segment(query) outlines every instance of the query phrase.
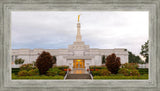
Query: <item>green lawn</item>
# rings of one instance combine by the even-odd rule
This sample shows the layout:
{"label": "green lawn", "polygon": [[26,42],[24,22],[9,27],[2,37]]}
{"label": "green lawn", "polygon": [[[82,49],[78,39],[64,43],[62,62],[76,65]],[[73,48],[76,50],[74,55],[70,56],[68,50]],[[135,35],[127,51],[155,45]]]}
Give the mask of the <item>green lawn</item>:
{"label": "green lawn", "polygon": [[41,80],[48,79],[56,79],[54,80],[59,79],[60,80],[64,79],[64,76],[44,76],[46,75],[38,76],[22,76],[12,75],[12,79],[14,80],[18,80],[19,78],[19,80],[24,79],[29,79],[34,80],[34,79],[39,80],[43,79]]}
{"label": "green lawn", "polygon": [[121,76],[117,75],[107,76],[95,76],[92,78],[98,80],[102,79],[100,80],[107,79],[114,79],[112,80],[117,79],[122,79],[123,81],[123,79],[136,80],[136,79],[143,80],[143,79],[146,80],[148,79],[148,74],[144,74],[146,75],[134,76]]}
{"label": "green lawn", "polygon": [[[93,79],[96,80],[101,80],[106,79],[104,80],[109,79],[111,80],[112,78],[113,80],[116,79],[120,79],[124,80],[122,79],[136,80],[136,79],[143,80],[143,79],[146,80],[148,79],[148,74],[144,74],[146,75],[136,76],[122,76],[118,75],[104,76],[94,76]],[[28,79],[33,80],[31,79],[35,80],[33,79],[39,80],[50,79],[57,80],[55,79],[62,80],[64,79],[64,76],[44,76],[46,75],[38,76],[22,76],[12,75],[12,79],[14,80],[18,80],[19,78],[19,80],[24,79]]]}

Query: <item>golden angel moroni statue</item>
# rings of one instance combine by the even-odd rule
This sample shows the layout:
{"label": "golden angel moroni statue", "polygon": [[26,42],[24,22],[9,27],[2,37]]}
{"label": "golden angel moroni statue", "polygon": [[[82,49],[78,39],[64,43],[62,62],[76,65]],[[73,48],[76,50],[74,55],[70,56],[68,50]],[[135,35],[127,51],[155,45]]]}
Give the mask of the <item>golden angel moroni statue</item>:
{"label": "golden angel moroni statue", "polygon": [[78,21],[79,23],[80,16],[79,14],[78,17]]}

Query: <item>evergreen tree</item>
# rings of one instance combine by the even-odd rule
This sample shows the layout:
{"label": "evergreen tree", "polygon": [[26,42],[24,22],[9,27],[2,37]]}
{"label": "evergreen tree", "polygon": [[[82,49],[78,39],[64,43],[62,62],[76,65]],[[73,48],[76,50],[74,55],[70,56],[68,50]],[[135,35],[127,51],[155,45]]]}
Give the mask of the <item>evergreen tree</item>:
{"label": "evergreen tree", "polygon": [[144,42],[146,43],[141,46],[141,50],[140,54],[145,58],[145,62],[148,63],[148,59],[149,55],[148,53],[149,49],[149,40],[146,41],[148,42]]}
{"label": "evergreen tree", "polygon": [[143,62],[139,56],[136,56],[136,55],[129,51],[128,54],[129,52],[129,63],[143,63]]}

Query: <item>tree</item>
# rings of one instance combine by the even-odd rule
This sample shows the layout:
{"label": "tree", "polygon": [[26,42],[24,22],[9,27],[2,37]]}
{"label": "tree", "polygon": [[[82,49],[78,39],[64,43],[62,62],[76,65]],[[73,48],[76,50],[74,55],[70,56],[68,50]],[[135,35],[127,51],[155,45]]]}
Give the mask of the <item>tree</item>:
{"label": "tree", "polygon": [[36,61],[36,65],[39,70],[40,74],[41,75],[46,74],[47,71],[51,68],[52,68],[53,62],[53,57],[49,54],[51,53],[43,51],[39,56]]}
{"label": "tree", "polygon": [[139,56],[137,56],[131,52],[129,51],[128,50],[129,56],[129,63],[143,63],[143,62]]}
{"label": "tree", "polygon": [[102,64],[106,63],[105,56],[104,54],[102,57]]}
{"label": "tree", "polygon": [[116,57],[116,55],[114,53],[110,55],[106,58],[106,65],[109,71],[113,74],[117,74],[119,69],[120,69],[121,62],[120,61],[120,57]]}
{"label": "tree", "polygon": [[20,58],[15,60],[15,64],[23,64],[24,63],[24,59]]}
{"label": "tree", "polygon": [[141,50],[140,54],[145,58],[145,62],[148,63],[148,62],[149,53],[148,55],[149,47],[148,49],[149,44],[149,40],[146,41],[148,42],[144,42],[146,43],[141,46]]}

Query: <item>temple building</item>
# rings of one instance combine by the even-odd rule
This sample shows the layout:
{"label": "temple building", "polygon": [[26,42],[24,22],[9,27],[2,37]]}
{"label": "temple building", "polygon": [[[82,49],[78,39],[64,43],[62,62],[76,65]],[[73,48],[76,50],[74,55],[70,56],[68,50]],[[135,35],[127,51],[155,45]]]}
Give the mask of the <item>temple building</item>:
{"label": "temple building", "polygon": [[[86,70],[89,66],[94,65],[98,66],[102,65],[102,56],[105,55],[105,56],[109,55],[113,53],[115,53],[118,58],[119,56],[121,60],[121,64],[128,63],[128,51],[126,49],[120,48],[110,49],[106,49],[90,48],[90,46],[85,44],[82,40],[81,31],[80,32],[81,25],[79,21],[80,15],[78,17],[77,30],[76,41],[71,45],[69,45],[67,49],[12,49],[12,62],[14,63],[15,59],[20,58],[24,59],[25,60],[24,64],[31,63],[33,63],[34,60],[35,62],[37,58],[42,51],[45,51],[50,53],[51,55],[56,56],[57,62],[56,60],[56,64],[57,66],[68,65],[71,69],[76,68],[86,68]],[[12,64],[12,67],[14,67],[14,65],[16,64]]]}

